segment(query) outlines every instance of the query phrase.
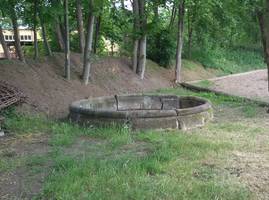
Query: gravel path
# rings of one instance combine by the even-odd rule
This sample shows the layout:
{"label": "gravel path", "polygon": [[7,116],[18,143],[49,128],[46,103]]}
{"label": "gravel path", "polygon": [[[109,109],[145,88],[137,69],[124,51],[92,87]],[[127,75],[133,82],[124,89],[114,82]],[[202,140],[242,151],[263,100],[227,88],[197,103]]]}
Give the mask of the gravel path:
{"label": "gravel path", "polygon": [[[268,70],[255,70],[257,71],[253,71],[239,74],[229,75],[227,76],[210,79],[208,79],[209,83],[210,83],[208,87],[206,88],[217,90],[215,91],[224,92],[233,95],[250,98],[250,99],[262,101],[267,102],[269,102],[268,82],[267,71]],[[188,82],[192,84],[197,84],[202,85],[202,81],[194,81],[192,82]]]}

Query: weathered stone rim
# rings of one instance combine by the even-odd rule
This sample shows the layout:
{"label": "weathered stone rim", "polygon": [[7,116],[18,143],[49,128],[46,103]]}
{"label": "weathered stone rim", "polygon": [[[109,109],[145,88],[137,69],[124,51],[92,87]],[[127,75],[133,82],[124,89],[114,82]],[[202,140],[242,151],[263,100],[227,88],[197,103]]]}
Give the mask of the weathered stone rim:
{"label": "weathered stone rim", "polygon": [[[187,96],[165,95],[146,95],[148,97],[159,97],[160,99],[165,98],[171,98],[175,97],[180,99],[178,100],[188,100],[195,101],[201,103],[201,105],[191,107],[187,108],[162,109],[143,109],[139,110],[135,109],[123,110],[115,109],[117,110],[100,110],[82,107],[82,103],[91,102],[101,100],[108,100],[115,99],[116,104],[118,104],[117,97],[130,97],[130,98],[139,96],[143,97],[144,95],[123,95],[119,96],[115,95],[116,96],[110,96],[100,97],[89,99],[85,99],[77,101],[72,103],[70,107],[70,112],[85,114],[89,116],[95,117],[110,118],[124,119],[129,118],[149,118],[170,117],[181,116],[194,114],[203,112],[207,111],[211,109],[211,103],[207,100],[199,97],[191,96]],[[147,115],[143,115],[143,111],[147,111]]]}
{"label": "weathered stone rim", "polygon": [[178,129],[187,130],[204,126],[209,121],[213,118],[213,114],[211,105],[209,101],[202,98],[191,96],[161,95],[123,95],[117,96],[100,97],[90,99],[86,99],[74,102],[70,107],[70,119],[74,122],[84,125],[91,126],[103,126],[109,124],[126,124],[136,130],[155,129]]}

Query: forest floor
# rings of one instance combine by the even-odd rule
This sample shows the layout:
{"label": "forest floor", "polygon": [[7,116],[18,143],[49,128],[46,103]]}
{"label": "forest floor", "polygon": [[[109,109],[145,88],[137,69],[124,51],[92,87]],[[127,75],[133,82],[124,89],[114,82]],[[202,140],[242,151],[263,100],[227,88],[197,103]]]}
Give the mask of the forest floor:
{"label": "forest floor", "polygon": [[5,137],[0,138],[0,199],[122,199],[221,199],[226,200],[269,199],[269,123],[266,109],[250,102],[244,102],[240,99],[216,95],[208,93],[195,93],[179,88],[161,89],[153,93],[184,95],[194,95],[203,97],[211,100],[214,110],[214,120],[205,127],[185,132],[179,131],[149,131],[135,132],[123,127],[93,128],[87,129],[72,124],[24,114],[19,114],[12,110],[5,113],[6,120],[4,127],[7,133]]}
{"label": "forest floor", "polygon": [[[74,101],[86,98],[93,97],[126,93],[142,93],[146,91],[151,91],[160,88],[166,88],[172,86],[174,82],[174,70],[162,68],[155,63],[149,60],[147,62],[147,67],[144,80],[142,82],[139,78],[130,68],[131,63],[129,58],[114,58],[108,57],[100,58],[96,58],[91,70],[92,75],[90,83],[87,87],[81,83],[80,77],[82,70],[82,60],[80,55],[75,53],[71,55],[71,81],[67,81],[63,78],[64,70],[64,62],[63,54],[55,53],[54,57],[40,59],[39,61],[27,60],[26,64],[16,61],[10,61],[0,60],[0,80],[4,80],[20,89],[28,98],[27,104],[24,104],[23,111],[35,112],[39,113],[40,111],[50,117],[59,118],[67,116],[69,105]],[[187,81],[215,77],[215,70],[207,70],[197,63],[184,60],[182,73],[183,79]]]}
{"label": "forest floor", "polygon": [[250,99],[261,101],[269,103],[268,82],[267,71],[268,70],[265,69],[261,70],[257,70],[249,72],[231,75],[215,78],[199,81],[194,81],[188,82],[191,84],[221,92],[222,92],[236,96],[242,97],[246,97]]}

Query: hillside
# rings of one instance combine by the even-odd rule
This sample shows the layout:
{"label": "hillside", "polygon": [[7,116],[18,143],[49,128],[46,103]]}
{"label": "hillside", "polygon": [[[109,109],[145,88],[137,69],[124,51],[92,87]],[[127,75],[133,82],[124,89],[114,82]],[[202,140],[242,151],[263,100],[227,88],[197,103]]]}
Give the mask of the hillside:
{"label": "hillside", "polygon": [[[71,59],[71,67],[72,81],[66,81],[62,76],[63,72],[64,60],[62,54],[56,54],[51,58],[45,58],[39,61],[27,60],[27,64],[16,61],[8,61],[4,60],[0,61],[0,80],[3,80],[19,88],[28,97],[27,104],[23,105],[23,111],[35,112],[42,112],[51,117],[65,117],[68,113],[68,107],[71,102],[79,99],[106,95],[110,95],[126,93],[140,93],[151,90],[173,86],[174,70],[161,68],[157,64],[151,61],[147,61],[147,68],[144,81],[142,81],[134,74],[130,68],[130,61],[126,58],[115,58],[109,57],[96,59],[92,67],[92,80],[88,86],[84,86],[79,79],[82,69],[82,61],[79,54],[72,54]],[[215,76],[213,72],[206,71],[201,65],[188,61],[184,61],[183,73],[183,80],[187,81],[208,78]]]}

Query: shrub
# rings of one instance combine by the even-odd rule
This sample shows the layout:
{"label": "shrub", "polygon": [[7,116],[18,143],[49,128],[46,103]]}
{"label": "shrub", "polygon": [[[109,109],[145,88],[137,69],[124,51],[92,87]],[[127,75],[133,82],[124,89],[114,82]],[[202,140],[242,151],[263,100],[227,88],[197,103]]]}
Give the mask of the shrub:
{"label": "shrub", "polygon": [[147,54],[150,59],[156,62],[160,65],[164,67],[168,67],[173,59],[175,55],[176,42],[172,34],[169,30],[164,29],[148,35],[148,45]]}

